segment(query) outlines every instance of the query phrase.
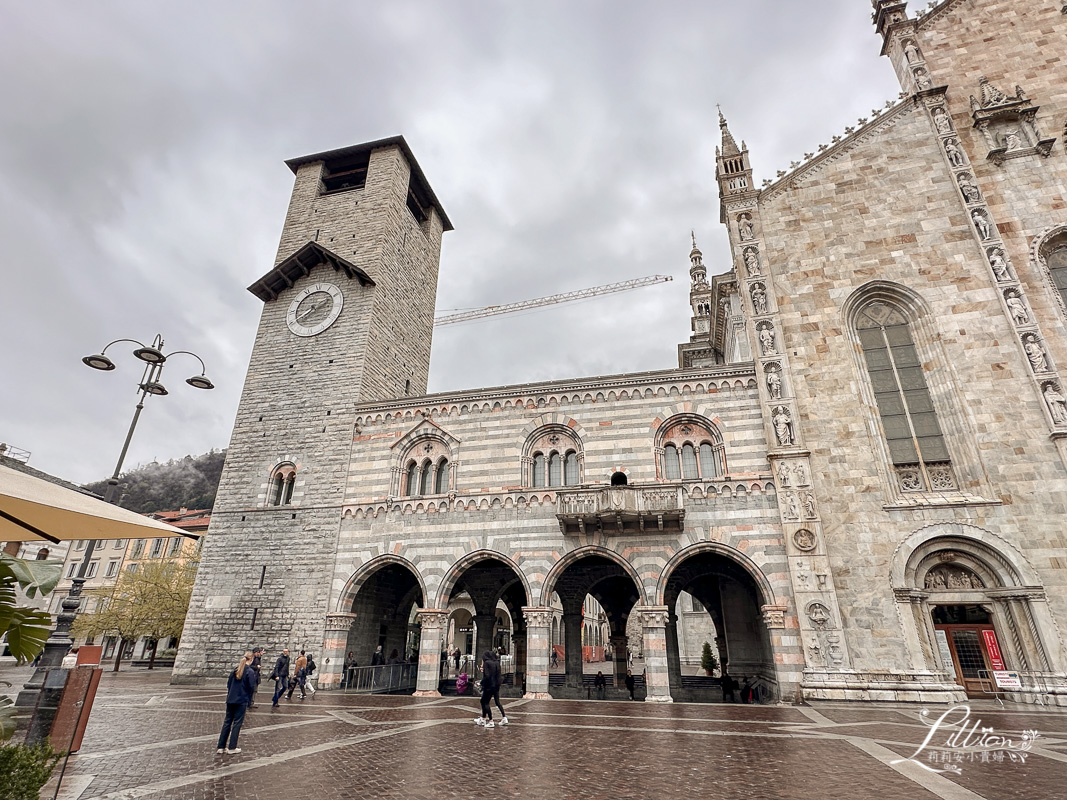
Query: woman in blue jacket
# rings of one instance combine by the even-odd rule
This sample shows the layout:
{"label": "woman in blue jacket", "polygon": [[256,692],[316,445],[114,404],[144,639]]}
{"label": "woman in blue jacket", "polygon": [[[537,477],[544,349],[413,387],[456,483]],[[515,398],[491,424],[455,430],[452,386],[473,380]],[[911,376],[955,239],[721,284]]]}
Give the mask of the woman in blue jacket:
{"label": "woman in blue jacket", "polygon": [[238,737],[248,705],[251,701],[255,688],[255,672],[251,668],[253,653],[247,650],[234,671],[230,673],[227,684],[226,715],[217,746],[217,753],[235,754],[242,751],[237,746]]}

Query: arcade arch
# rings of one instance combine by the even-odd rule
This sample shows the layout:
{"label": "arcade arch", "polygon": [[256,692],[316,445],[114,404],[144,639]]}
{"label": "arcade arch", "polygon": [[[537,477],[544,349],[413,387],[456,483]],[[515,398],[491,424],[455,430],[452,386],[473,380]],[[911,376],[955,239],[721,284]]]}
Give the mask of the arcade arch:
{"label": "arcade arch", "polygon": [[425,589],[415,568],[407,561],[394,556],[387,556],[370,561],[356,572],[342,596],[340,611],[350,614],[351,624],[347,634],[345,652],[351,651],[360,666],[370,665],[376,649],[380,646],[387,661],[396,650],[396,657],[406,660],[419,650],[419,628],[415,618],[416,610],[424,605]]}

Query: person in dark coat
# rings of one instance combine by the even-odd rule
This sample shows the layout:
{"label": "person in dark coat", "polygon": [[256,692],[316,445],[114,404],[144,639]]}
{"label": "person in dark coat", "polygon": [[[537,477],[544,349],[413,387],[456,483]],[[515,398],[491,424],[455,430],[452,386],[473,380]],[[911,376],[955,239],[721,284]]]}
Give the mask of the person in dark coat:
{"label": "person in dark coat", "polygon": [[628,669],[625,681],[625,686],[629,693],[631,701],[635,700],[635,679],[632,673],[632,670]]}
{"label": "person in dark coat", "polygon": [[489,700],[494,700],[501,715],[500,725],[508,724],[508,720],[499,698],[499,693],[501,682],[500,664],[496,654],[491,651],[486,651],[483,660],[483,666],[481,702],[482,715],[475,720],[477,724],[486,728],[494,728],[495,724],[492,719],[492,713]]}
{"label": "person in dark coat", "polygon": [[287,690],[289,679],[289,651],[286,647],[278,658],[270,677],[276,684],[272,702],[272,707],[278,707],[278,702],[283,693]]}
{"label": "person in dark coat", "polygon": [[255,698],[255,694],[261,682],[261,665],[263,650],[261,647],[257,647],[252,650],[253,658],[249,668],[254,672],[255,678],[255,687],[253,690],[251,699],[248,705],[250,709],[256,707]]}
{"label": "person in dark coat", "polygon": [[602,701],[605,697],[606,685],[606,679],[602,671],[599,670],[594,680],[594,688],[596,689],[597,699]]}
{"label": "person in dark coat", "polygon": [[234,754],[242,751],[237,746],[239,733],[249,704],[255,689],[255,673],[250,667],[253,660],[253,651],[246,651],[236,669],[230,673],[227,683],[226,712],[224,722],[217,745],[217,754]]}
{"label": "person in dark coat", "polygon": [[[737,683],[724,669],[721,676],[721,687],[723,695],[723,702],[737,703],[735,695],[737,687]],[[730,699],[727,701],[727,696]]]}

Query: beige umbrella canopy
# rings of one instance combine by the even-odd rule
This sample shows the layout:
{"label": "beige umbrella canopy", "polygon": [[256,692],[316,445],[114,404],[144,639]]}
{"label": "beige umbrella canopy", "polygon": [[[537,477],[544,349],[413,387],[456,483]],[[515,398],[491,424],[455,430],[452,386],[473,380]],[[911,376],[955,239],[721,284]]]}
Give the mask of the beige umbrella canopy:
{"label": "beige umbrella canopy", "polygon": [[0,465],[0,542],[35,541],[45,540],[56,543],[61,541],[175,537],[199,538],[174,527],[81,493]]}

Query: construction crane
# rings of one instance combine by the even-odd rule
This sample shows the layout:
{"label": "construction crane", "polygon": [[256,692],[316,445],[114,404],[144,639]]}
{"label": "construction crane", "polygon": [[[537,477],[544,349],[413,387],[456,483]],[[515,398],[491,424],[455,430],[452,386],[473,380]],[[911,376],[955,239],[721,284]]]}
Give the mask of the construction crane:
{"label": "construction crane", "polygon": [[612,284],[600,286],[507,304],[491,306],[444,315],[434,319],[435,326],[457,323],[556,304],[574,301],[614,293],[626,291],[650,285],[672,281],[672,276],[653,275]]}

